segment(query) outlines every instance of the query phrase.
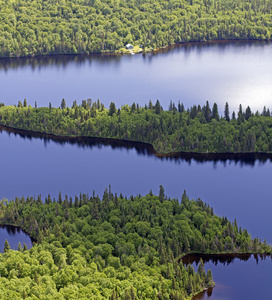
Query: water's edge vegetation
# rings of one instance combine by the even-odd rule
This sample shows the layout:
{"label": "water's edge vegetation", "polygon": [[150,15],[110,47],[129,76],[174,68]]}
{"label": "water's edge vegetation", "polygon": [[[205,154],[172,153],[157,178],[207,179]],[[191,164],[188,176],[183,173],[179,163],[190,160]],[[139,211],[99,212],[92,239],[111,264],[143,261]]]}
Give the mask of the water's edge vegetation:
{"label": "water's edge vegetation", "polygon": [[59,194],[57,200],[48,195],[43,202],[41,197],[16,198],[10,201],[4,199],[0,201],[0,223],[18,225],[39,241],[29,251],[19,246],[17,251],[10,250],[7,242],[4,249],[4,253],[0,255],[0,294],[7,298],[33,299],[38,295],[44,299],[181,299],[190,297],[206,288],[214,285],[211,271],[205,272],[203,261],[200,262],[196,272],[190,264],[186,268],[179,258],[188,253],[271,253],[271,247],[257,238],[252,239],[247,230],[239,228],[236,221],[230,222],[227,218],[214,215],[212,208],[201,200],[189,200],[185,191],[180,201],[165,196],[164,188],[160,186],[159,196],[153,196],[152,191],[146,196],[139,195],[128,198],[121,195],[113,194],[110,186],[104,192],[102,199],[95,195],[81,194],[73,198]]}
{"label": "water's edge vegetation", "polygon": [[24,130],[30,134],[43,133],[57,137],[69,139],[90,137],[109,140],[111,139],[119,141],[138,142],[144,145],[152,145],[153,151],[149,146],[149,150],[159,156],[173,156],[178,153],[193,153],[205,155],[221,154],[222,156],[230,154],[272,154],[272,120],[270,110],[265,107],[262,112],[253,113],[249,106],[244,110],[240,104],[238,113],[230,113],[228,103],[225,104],[224,117],[219,116],[217,103],[214,103],[211,109],[208,100],[203,107],[194,105],[186,110],[182,104],[175,105],[171,102],[167,111],[163,110],[158,99],[154,106],[151,101],[145,107],[141,107],[137,104],[125,105],[118,109],[112,101],[108,110],[98,100],[94,102],[90,99],[84,100],[79,106],[75,101],[70,109],[63,98],[60,108],[55,108],[51,106],[39,108],[28,106],[25,99],[23,104],[19,101],[18,106],[6,106],[0,102],[0,125],[11,128]]}
{"label": "water's edge vegetation", "polygon": [[0,57],[15,57],[56,54],[68,54],[113,53],[123,53],[127,51],[124,47],[127,43],[133,44],[136,51],[143,51],[162,48],[175,43],[212,41],[217,40],[271,40],[271,2],[267,1],[243,0],[239,2],[230,0],[225,3],[202,0],[196,1],[192,0],[188,1],[178,0],[174,2],[162,0],[152,1],[148,0],[144,2],[128,0],[124,2],[83,0],[73,1],[69,0],[53,1],[44,1],[36,0],[30,2],[26,0],[12,2],[1,0]]}

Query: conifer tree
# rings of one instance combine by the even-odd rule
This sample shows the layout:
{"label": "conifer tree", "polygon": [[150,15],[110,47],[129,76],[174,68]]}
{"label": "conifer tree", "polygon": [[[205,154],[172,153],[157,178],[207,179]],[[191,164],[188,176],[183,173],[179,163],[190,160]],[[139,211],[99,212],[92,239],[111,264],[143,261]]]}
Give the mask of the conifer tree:
{"label": "conifer tree", "polygon": [[229,123],[230,119],[229,112],[229,107],[228,102],[226,102],[225,107],[224,114],[226,121],[228,121]]}
{"label": "conifer tree", "polygon": [[5,253],[9,251],[10,250],[10,246],[8,241],[7,240],[6,238],[4,245],[4,251],[3,252]]}

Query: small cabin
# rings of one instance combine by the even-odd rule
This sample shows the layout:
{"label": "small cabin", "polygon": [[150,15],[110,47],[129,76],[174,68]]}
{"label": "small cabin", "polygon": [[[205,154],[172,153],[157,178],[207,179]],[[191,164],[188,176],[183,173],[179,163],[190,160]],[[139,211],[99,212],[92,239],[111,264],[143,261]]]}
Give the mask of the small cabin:
{"label": "small cabin", "polygon": [[130,50],[134,48],[131,44],[127,44],[125,47],[127,48],[125,49],[130,49]]}

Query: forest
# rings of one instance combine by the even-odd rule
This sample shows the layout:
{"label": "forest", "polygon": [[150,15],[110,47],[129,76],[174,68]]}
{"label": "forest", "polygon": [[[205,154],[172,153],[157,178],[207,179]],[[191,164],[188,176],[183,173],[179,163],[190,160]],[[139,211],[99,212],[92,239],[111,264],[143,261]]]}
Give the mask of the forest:
{"label": "forest", "polygon": [[60,108],[53,108],[50,102],[48,107],[32,107],[28,105],[26,98],[23,102],[19,101],[18,105],[6,106],[0,102],[0,124],[12,128],[20,129],[68,137],[78,136],[117,139],[121,140],[147,143],[152,145],[157,153],[162,154],[181,152],[210,153],[272,153],[272,117],[269,109],[265,107],[262,112],[252,112],[249,106],[244,110],[240,104],[238,113],[230,113],[228,102],[224,109],[224,116],[219,116],[218,106],[215,102],[211,107],[208,100],[204,106],[195,105],[187,109],[181,104],[176,105],[171,101],[168,109],[164,111],[158,99],[154,105],[151,101],[143,107],[137,104],[125,105],[118,109],[112,101],[108,110],[99,100],[93,102],[91,99],[83,100],[79,106],[75,100],[71,108],[67,107],[64,99],[62,99]]}
{"label": "forest", "polygon": [[271,16],[272,6],[271,0],[243,0],[239,1],[229,0],[220,1],[216,0],[151,0],[128,0],[124,1],[102,0],[15,0],[11,1],[0,0],[0,57],[16,57],[59,54],[83,54],[113,52],[122,53],[124,46],[128,43],[142,47],[144,51],[161,48],[175,43],[194,42],[202,42],[214,40],[224,40],[228,39],[235,40],[270,40],[272,24]]}
{"label": "forest", "polygon": [[214,285],[210,269],[205,272],[202,260],[195,271],[191,265],[185,267],[179,259],[186,253],[271,253],[271,247],[256,238],[252,240],[248,231],[237,226],[237,221],[230,222],[227,218],[214,215],[212,208],[201,200],[189,200],[185,190],[180,200],[167,198],[164,188],[160,185],[159,196],[154,196],[151,190],[146,196],[137,195],[128,198],[121,195],[113,194],[110,186],[105,191],[101,200],[93,191],[92,195],[81,194],[73,198],[61,194],[55,199],[48,195],[43,201],[41,197],[17,197],[9,202],[6,198],[0,201],[0,223],[20,226],[38,242],[29,250],[18,244],[18,250],[11,250],[6,240],[3,252],[0,256],[0,294],[6,299],[140,299],[186,299],[206,287]]}

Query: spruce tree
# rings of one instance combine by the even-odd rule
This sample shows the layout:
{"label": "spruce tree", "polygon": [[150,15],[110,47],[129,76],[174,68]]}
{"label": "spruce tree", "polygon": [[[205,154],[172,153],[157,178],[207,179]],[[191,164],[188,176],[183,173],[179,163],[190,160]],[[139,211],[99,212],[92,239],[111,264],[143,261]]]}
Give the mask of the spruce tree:
{"label": "spruce tree", "polygon": [[228,102],[226,102],[225,107],[224,114],[226,121],[228,121],[229,123],[230,119],[229,112],[229,107]]}
{"label": "spruce tree", "polygon": [[10,250],[10,246],[6,238],[4,245],[4,251],[3,252],[5,253],[9,251]]}

